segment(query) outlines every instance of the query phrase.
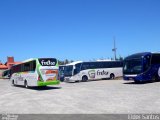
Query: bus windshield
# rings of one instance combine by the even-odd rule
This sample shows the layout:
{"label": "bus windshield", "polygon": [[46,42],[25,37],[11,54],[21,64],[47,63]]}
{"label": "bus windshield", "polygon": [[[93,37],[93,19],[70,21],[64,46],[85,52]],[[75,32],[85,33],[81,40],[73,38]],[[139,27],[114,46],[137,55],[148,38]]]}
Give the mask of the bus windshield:
{"label": "bus windshield", "polygon": [[79,63],[75,65],[74,74],[74,75],[78,74],[81,70],[81,63]]}
{"label": "bus windshield", "polygon": [[59,66],[59,73],[60,77],[64,76],[65,66]]}
{"label": "bus windshield", "polygon": [[132,59],[126,60],[124,62],[124,71],[123,69],[124,73],[125,74],[140,74],[142,71],[143,67],[142,63],[142,59],[140,58],[138,59],[137,57],[136,59]]}
{"label": "bus windshield", "polygon": [[64,72],[64,76],[68,77],[66,76],[72,76],[73,69],[73,65],[68,65],[70,66],[66,66]]}

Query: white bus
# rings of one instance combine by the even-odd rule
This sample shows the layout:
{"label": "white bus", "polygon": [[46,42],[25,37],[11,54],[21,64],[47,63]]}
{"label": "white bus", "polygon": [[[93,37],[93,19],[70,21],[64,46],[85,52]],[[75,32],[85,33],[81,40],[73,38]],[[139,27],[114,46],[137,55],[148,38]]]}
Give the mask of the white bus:
{"label": "white bus", "polygon": [[4,71],[3,70],[2,77],[3,78],[9,79],[10,77],[10,69],[8,69]]}
{"label": "white bus", "polygon": [[59,79],[62,83],[64,80],[64,75],[65,65],[59,65]]}
{"label": "white bus", "polygon": [[13,86],[14,85],[22,85],[26,87],[27,88],[33,86],[40,86],[55,85],[60,83],[60,81],[58,79],[58,63],[57,59],[53,58],[38,58],[34,59],[30,59],[25,61],[20,64],[12,66],[11,69],[11,75],[10,80]]}
{"label": "white bus", "polygon": [[107,78],[114,79],[115,77],[119,77],[123,76],[122,74],[123,62],[121,61],[104,61],[88,62],[83,62],[79,61],[81,62],[74,62],[70,64],[66,65],[64,73],[65,79],[64,77],[64,81],[69,82],[73,82],[80,81],[84,82],[90,80],[106,79]]}

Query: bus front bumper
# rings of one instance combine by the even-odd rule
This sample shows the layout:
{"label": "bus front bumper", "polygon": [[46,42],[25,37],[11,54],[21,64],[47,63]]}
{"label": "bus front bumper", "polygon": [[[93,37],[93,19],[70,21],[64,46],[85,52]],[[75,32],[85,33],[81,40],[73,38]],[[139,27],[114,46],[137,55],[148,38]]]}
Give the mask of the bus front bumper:
{"label": "bus front bumper", "polygon": [[56,85],[60,84],[60,81],[58,80],[54,80],[52,81],[48,81],[44,82],[38,81],[37,84],[39,86],[43,86],[52,85]]}
{"label": "bus front bumper", "polygon": [[124,75],[123,78],[124,80],[129,81],[142,81],[142,79],[143,81],[142,76],[134,75]]}
{"label": "bus front bumper", "polygon": [[134,81],[137,82],[135,81],[140,82],[150,81],[150,79],[143,76],[143,74],[139,75],[124,75],[123,78],[125,81]]}
{"label": "bus front bumper", "polygon": [[64,82],[75,82],[77,81],[71,78],[73,77],[65,77],[64,80]]}

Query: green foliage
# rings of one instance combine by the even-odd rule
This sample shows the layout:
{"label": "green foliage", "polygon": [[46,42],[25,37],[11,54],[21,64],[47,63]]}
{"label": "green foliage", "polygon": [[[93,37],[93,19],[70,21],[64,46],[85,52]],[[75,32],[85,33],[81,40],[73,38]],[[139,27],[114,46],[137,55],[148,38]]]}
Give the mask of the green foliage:
{"label": "green foliage", "polygon": [[66,60],[61,60],[57,61],[59,62],[59,65],[63,65],[68,64],[73,62],[75,61],[71,60],[65,59]]}
{"label": "green foliage", "polygon": [[[121,56],[120,56],[117,58],[115,59],[118,60],[123,61],[125,59]],[[114,58],[111,58],[111,60],[114,60]]]}

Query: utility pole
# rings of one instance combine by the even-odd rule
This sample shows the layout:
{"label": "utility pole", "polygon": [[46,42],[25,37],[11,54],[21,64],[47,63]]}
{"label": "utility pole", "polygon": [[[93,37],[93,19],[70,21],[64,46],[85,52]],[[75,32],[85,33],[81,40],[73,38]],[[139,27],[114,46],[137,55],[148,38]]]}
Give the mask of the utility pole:
{"label": "utility pole", "polygon": [[116,44],[115,37],[113,37],[114,43],[114,48],[112,50],[114,53],[114,60],[118,59],[116,57],[116,50],[117,52]]}

